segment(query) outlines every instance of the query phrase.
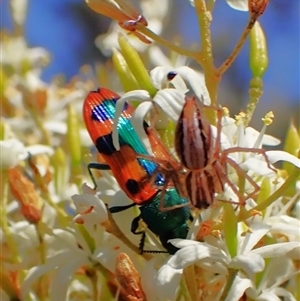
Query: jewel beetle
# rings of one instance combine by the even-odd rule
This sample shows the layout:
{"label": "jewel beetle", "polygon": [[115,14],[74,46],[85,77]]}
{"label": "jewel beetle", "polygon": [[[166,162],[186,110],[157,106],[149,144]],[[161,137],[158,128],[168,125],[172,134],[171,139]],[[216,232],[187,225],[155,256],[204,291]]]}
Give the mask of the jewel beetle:
{"label": "jewel beetle", "polygon": [[[145,233],[137,230],[139,218],[143,220],[151,231],[158,236],[163,246],[170,254],[174,254],[178,249],[167,241],[173,238],[186,238],[189,229],[188,225],[188,221],[191,217],[189,206],[184,206],[189,201],[180,197],[176,189],[172,187],[168,187],[163,191],[158,188],[164,185],[164,179],[161,174],[156,174],[155,183],[153,186],[152,176],[158,165],[149,160],[137,157],[139,154],[144,155],[148,155],[147,151],[140,140],[132,125],[130,120],[133,109],[129,104],[125,104],[118,124],[118,130],[120,146],[120,150],[116,150],[112,142],[113,120],[115,112],[115,105],[120,96],[112,91],[104,88],[99,88],[95,91],[91,91],[87,96],[83,105],[83,115],[86,127],[98,151],[101,155],[107,165],[91,163],[88,168],[105,169],[110,169],[115,177],[121,188],[134,203],[128,206],[113,207],[109,209],[112,213],[124,210],[131,206],[138,205],[140,210],[140,215],[132,221],[131,231],[135,234],[142,234],[140,249],[143,252]],[[175,209],[162,211],[158,209],[161,202],[162,192],[165,207],[175,207]],[[146,133],[148,126],[145,121],[144,125]]]}

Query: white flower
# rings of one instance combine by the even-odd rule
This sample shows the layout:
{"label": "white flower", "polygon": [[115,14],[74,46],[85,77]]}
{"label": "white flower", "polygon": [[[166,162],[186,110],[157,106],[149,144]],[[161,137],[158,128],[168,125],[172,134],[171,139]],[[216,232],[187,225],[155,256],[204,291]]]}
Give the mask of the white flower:
{"label": "white flower", "polygon": [[[86,186],[84,186],[85,195],[77,195],[73,197],[76,206],[79,211],[86,210],[73,219],[78,222],[80,218],[84,221],[83,225],[89,232],[79,232],[76,228],[60,229],[47,229],[46,246],[48,253],[46,262],[41,265],[33,265],[22,284],[21,293],[23,297],[29,292],[34,282],[43,275],[47,274],[51,271],[55,271],[51,281],[51,285],[49,289],[51,300],[67,300],[68,291],[73,277],[77,270],[82,267],[91,267],[96,264],[99,263],[113,273],[116,258],[120,250],[134,257],[132,251],[110,234],[106,233],[103,228],[99,224],[107,219],[106,207],[99,198],[89,192],[92,191]],[[27,240],[30,245],[32,246],[32,240]],[[85,209],[93,207],[89,212]],[[83,234],[90,236],[88,240]],[[141,265],[141,261],[137,264]]]}
{"label": "white flower", "polygon": [[106,208],[104,204],[97,196],[90,194],[85,193],[81,195],[73,195],[72,197],[74,204],[76,208],[79,213],[74,217],[73,221],[78,223],[82,223],[91,228],[96,224],[100,224],[106,221],[108,217],[107,216],[107,212]]}
{"label": "white flower", "polygon": [[[211,101],[205,82],[204,75],[186,66],[182,66],[175,68],[167,66],[153,68],[150,73],[151,79],[155,87],[160,90],[165,88],[167,84],[171,83],[175,88],[185,94],[185,93],[189,91],[193,93],[206,105],[210,105]],[[172,80],[167,79],[171,71],[175,75]],[[181,81],[184,80],[184,83]],[[187,83],[188,89],[186,86]]]}
{"label": "white flower", "polygon": [[[241,119],[236,123],[234,119],[225,116],[222,117],[221,140],[221,153],[225,151],[230,159],[234,160],[238,167],[244,171],[259,184],[263,178],[258,176],[265,176],[271,179],[278,179],[275,170],[270,168],[275,168],[271,165],[279,161],[284,161],[289,162],[298,167],[300,166],[300,160],[296,157],[284,151],[263,151],[262,147],[263,145],[274,146],[279,144],[280,140],[265,134],[266,128],[265,124],[260,132],[250,127],[245,128]],[[231,172],[227,172],[231,182],[235,183],[236,179],[235,174],[238,171],[233,167]],[[247,180],[246,188],[249,193],[254,187]],[[217,128],[212,126],[213,136],[217,138]],[[229,188],[227,193],[230,193]],[[268,159],[265,158],[264,153]]]}
{"label": "white flower", "polygon": [[[6,96],[9,102],[15,107],[21,109],[26,112],[23,117],[5,118],[5,121],[16,131],[24,131],[35,128],[35,123],[32,118],[28,118],[28,114],[25,109],[23,102],[29,97],[36,98],[35,93],[39,92],[43,92],[46,99],[45,106],[41,115],[43,118],[43,124],[46,129],[55,133],[64,134],[67,132],[67,127],[65,121],[67,115],[67,111],[66,109],[69,104],[79,103],[85,97],[85,91],[82,89],[76,89],[66,94],[64,90],[64,96],[61,96],[62,92],[55,84],[47,84],[40,79],[38,74],[33,71],[28,71],[24,77],[15,77],[10,83],[9,90],[6,91]],[[78,111],[80,111],[82,107],[78,107]],[[86,134],[86,131],[82,131]]]}
{"label": "white flower", "polygon": [[[270,227],[260,222],[254,222],[250,224],[251,231],[247,232],[246,236],[241,236],[244,230],[240,226],[237,236],[238,242],[237,255],[232,258],[229,254],[224,240],[209,236],[205,237],[205,242],[198,242],[187,240],[174,239],[169,241],[174,245],[180,249],[176,254],[169,258],[165,264],[161,267],[155,280],[156,289],[161,299],[166,298],[173,300],[180,281],[183,269],[193,264],[201,268],[206,272],[213,272],[218,274],[224,285],[228,274],[228,269],[233,269],[238,271],[236,279],[239,285],[232,285],[226,300],[239,300],[247,288],[252,288],[256,295],[260,294],[262,288],[256,289],[253,281],[255,274],[263,271],[265,266],[264,258],[284,258],[289,261],[287,256],[288,252],[300,250],[300,242],[279,243],[260,247],[256,245],[269,231]],[[294,269],[289,269],[287,273],[281,273],[278,269],[276,273],[277,277],[286,276],[293,277]],[[213,300],[219,300],[221,295],[217,295]],[[170,290],[165,290],[166,285]]]}
{"label": "white flower", "polygon": [[116,110],[114,119],[113,140],[114,145],[117,150],[120,148],[117,129],[118,125],[118,121],[122,111],[124,104],[133,100],[143,102],[138,107],[133,114],[131,121],[132,125],[147,149],[151,149],[149,143],[148,139],[144,130],[143,131],[143,126],[144,118],[148,111],[152,109],[156,105],[173,120],[177,120],[184,100],[184,94],[175,89],[165,89],[157,92],[153,99],[146,90],[137,90],[128,92],[123,95],[118,101],[116,105]]}
{"label": "white flower", "polygon": [[16,139],[10,139],[6,140],[1,140],[0,143],[0,151],[1,155],[0,158],[1,168],[11,168],[16,166],[19,162],[20,161],[24,160],[28,157],[29,153],[30,155],[45,154],[52,155],[54,152],[52,148],[44,145],[36,145],[25,147],[23,143]]}
{"label": "white flower", "polygon": [[[210,99],[205,85],[203,76],[197,73],[193,70],[187,67],[172,68],[170,67],[156,67],[150,73],[151,79],[154,85],[158,90],[153,99],[146,90],[136,90],[125,93],[118,101],[116,105],[116,110],[114,119],[113,142],[116,149],[119,149],[118,132],[117,134],[118,121],[125,103],[132,101],[140,101],[141,103],[134,112],[131,121],[132,125],[147,149],[150,150],[149,141],[143,128],[143,124],[146,114],[151,110],[156,110],[156,119],[162,123],[160,124],[155,124],[157,128],[164,128],[168,121],[167,117],[176,122],[178,119],[184,103],[185,94],[188,90],[186,83],[190,85],[194,92],[202,99],[202,95],[205,103],[210,103]],[[169,80],[168,76],[172,71],[172,75]],[[168,88],[171,84],[175,88]]]}
{"label": "white flower", "polygon": [[49,53],[45,49],[40,47],[32,48],[28,48],[26,41],[22,36],[16,37],[8,37],[2,45],[2,52],[3,64],[13,66],[17,73],[21,71],[22,65],[27,60],[32,68],[36,73],[40,73],[41,68],[45,63],[45,62],[49,61]]}
{"label": "white flower", "polygon": [[[279,198],[269,206],[267,208],[264,214],[263,218],[264,222],[270,226],[270,234],[272,234],[274,238],[278,238],[278,240],[284,239],[282,241],[300,241],[300,222],[298,218],[292,217],[288,215],[290,209],[293,205],[299,201],[300,192],[297,192],[289,201],[287,197],[281,197]],[[300,254],[290,254],[294,256],[293,259],[299,260]]]}

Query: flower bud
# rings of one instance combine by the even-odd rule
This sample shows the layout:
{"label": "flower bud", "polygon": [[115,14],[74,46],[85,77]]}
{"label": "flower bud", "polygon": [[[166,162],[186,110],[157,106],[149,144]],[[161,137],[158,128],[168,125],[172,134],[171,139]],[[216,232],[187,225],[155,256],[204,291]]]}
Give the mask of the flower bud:
{"label": "flower bud", "polygon": [[153,96],[155,95],[157,91],[155,87],[154,87],[152,83],[149,75],[142,61],[137,52],[127,40],[123,35],[119,35],[118,41],[121,49],[121,52],[131,72],[142,89],[144,89],[149,92],[150,95]]}
{"label": "flower bud", "polygon": [[234,210],[233,206],[230,204],[224,204],[224,235],[226,243],[229,253],[232,258],[236,256],[237,254],[237,243],[238,245],[237,238],[237,217]]}
{"label": "flower bud", "polygon": [[66,155],[62,148],[58,147],[55,151],[55,152],[51,159],[53,168],[54,168],[54,183],[56,191],[57,194],[62,195],[63,192],[65,188],[67,176],[67,162]]}
{"label": "flower bud", "polygon": [[117,258],[115,274],[118,281],[122,289],[127,297],[130,297],[130,300],[146,300],[146,297],[143,291],[141,284],[140,276],[134,266],[128,255],[124,253],[120,253]]}
{"label": "flower bud", "polygon": [[[284,144],[284,150],[289,153],[295,156],[297,156],[299,151],[300,141],[300,137],[298,133],[297,129],[293,123],[292,121],[287,131],[286,138]],[[289,173],[293,170],[294,166],[294,165],[288,162],[284,162],[283,165],[283,169],[287,171]]]}
{"label": "flower bud", "polygon": [[12,194],[20,204],[21,208],[21,212],[24,217],[31,223],[35,224],[39,222],[42,216],[42,209],[43,205],[34,187],[33,183],[26,178],[21,172],[18,167],[8,169],[10,189]]}
{"label": "flower bud", "polygon": [[[72,176],[74,180],[79,178],[81,175],[81,146],[79,130],[79,124],[78,115],[75,111],[71,104],[68,108],[67,125],[67,137],[68,149],[71,159],[71,170]],[[78,183],[79,185],[79,180]]]}
{"label": "flower bud", "polygon": [[267,46],[265,36],[263,31],[259,23],[257,22],[256,22],[250,32],[250,68],[252,72],[254,78],[261,78],[265,72],[268,66],[268,57]]}
{"label": "flower bud", "polygon": [[269,2],[269,0],[248,0],[248,3],[249,11],[254,19],[256,19],[261,15],[263,14]]}
{"label": "flower bud", "polygon": [[115,69],[120,79],[123,88],[125,92],[128,92],[133,90],[137,90],[140,88],[138,83],[134,76],[132,74],[124,58],[120,52],[116,50],[113,51],[112,59],[114,66]]}

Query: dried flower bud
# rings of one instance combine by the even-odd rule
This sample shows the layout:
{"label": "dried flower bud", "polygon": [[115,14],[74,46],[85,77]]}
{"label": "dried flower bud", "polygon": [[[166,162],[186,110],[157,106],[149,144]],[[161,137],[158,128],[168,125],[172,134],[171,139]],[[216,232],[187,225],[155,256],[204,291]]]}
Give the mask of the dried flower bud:
{"label": "dried flower bud", "polygon": [[123,291],[129,300],[142,301],[146,301],[146,297],[141,286],[140,277],[138,273],[128,255],[124,253],[120,253],[117,258],[116,269],[116,277]]}
{"label": "dried flower bud", "polygon": [[151,43],[145,36],[138,32],[136,30],[137,25],[144,27],[148,25],[148,24],[144,16],[133,6],[129,2],[125,0],[87,0],[85,1],[90,8],[98,13],[118,21],[119,26],[124,29],[130,32],[140,39],[143,42],[147,44]]}
{"label": "dried flower bud", "polygon": [[19,202],[21,206],[21,212],[26,219],[31,223],[38,223],[42,216],[42,204],[32,182],[30,181],[23,175],[18,167],[8,169],[10,189],[13,195]]}
{"label": "dried flower bud", "polygon": [[269,0],[250,0],[248,1],[249,11],[253,18],[257,19],[259,16],[263,14],[269,2]]}

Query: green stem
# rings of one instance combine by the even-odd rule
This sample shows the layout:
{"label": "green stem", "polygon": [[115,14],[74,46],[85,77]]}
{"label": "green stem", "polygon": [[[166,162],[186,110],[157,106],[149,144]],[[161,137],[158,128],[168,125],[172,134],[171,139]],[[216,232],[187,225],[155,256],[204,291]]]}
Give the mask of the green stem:
{"label": "green stem", "polygon": [[39,241],[39,247],[40,259],[42,264],[46,263],[46,248],[42,231],[40,228],[39,223],[35,225],[35,227]]}
{"label": "green stem", "polygon": [[66,226],[70,221],[68,218],[69,216],[65,213],[66,212],[62,209],[54,202],[53,201],[49,193],[50,192],[45,192],[43,195],[44,200],[52,207],[55,209],[58,216],[59,220],[61,224]]}
{"label": "green stem", "polygon": [[220,300],[225,300],[232,285],[236,276],[238,271],[237,270],[229,269],[228,268],[229,274],[226,285]]}
{"label": "green stem", "polygon": [[262,211],[266,209],[269,206],[275,201],[279,198],[283,196],[285,192],[291,185],[295,184],[295,183],[299,176],[300,170],[300,168],[294,167],[294,170],[286,180],[284,184],[271,195],[264,201],[255,207],[253,210]]}
{"label": "green stem", "polygon": [[[44,264],[46,261],[46,248],[44,240],[43,233],[40,227],[40,223],[36,224],[35,223],[35,227],[38,239],[39,239],[39,246],[40,260],[41,264]],[[39,299],[42,301],[47,300],[48,291],[47,288],[48,279],[48,275],[43,275],[38,281],[38,287],[39,293],[38,291]]]}
{"label": "green stem", "polygon": [[188,284],[187,286],[186,278],[184,277],[182,277],[180,285],[180,290],[176,298],[176,301],[184,300],[187,301],[192,301],[192,299],[190,295],[190,293],[188,289]]}
{"label": "green stem", "polygon": [[148,28],[144,26],[137,24],[136,26],[138,31],[150,38],[154,41],[179,54],[185,56],[192,58],[194,58],[197,56],[200,61],[201,59],[201,57],[196,53],[198,52],[191,51],[175,45],[173,43],[169,42],[161,37],[157,35]]}
{"label": "green stem", "polygon": [[259,79],[258,77],[256,78],[252,78],[250,82],[249,97],[249,101],[247,105],[245,120],[244,123],[246,128],[248,126],[252,118],[254,112],[263,93],[263,82],[260,77]]}
{"label": "green stem", "polygon": [[93,301],[97,301],[98,299],[98,276],[96,270],[93,270],[91,273],[90,277],[89,277],[91,281],[92,289]]}
{"label": "green stem", "polygon": [[198,300],[198,291],[197,287],[196,278],[194,267],[194,265],[189,265],[191,266],[188,266],[184,269],[183,274],[185,279],[186,285],[188,289],[191,300]]}

